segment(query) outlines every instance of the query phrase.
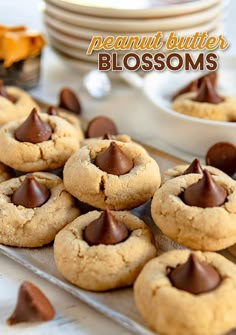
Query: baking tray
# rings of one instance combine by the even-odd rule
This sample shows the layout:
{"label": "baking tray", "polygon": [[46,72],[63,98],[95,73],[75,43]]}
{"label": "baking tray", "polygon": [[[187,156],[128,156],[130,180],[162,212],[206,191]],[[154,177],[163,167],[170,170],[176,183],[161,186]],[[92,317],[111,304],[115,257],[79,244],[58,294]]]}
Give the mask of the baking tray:
{"label": "baking tray", "polygon": [[[0,245],[0,252],[33,272],[37,275],[45,279],[73,295],[97,310],[125,327],[136,334],[145,335],[155,334],[147,328],[137,312],[134,302],[132,288],[124,288],[102,293],[89,292],[76,287],[67,282],[58,272],[56,268],[53,256],[53,244],[45,247],[32,249],[24,248],[16,248]],[[158,163],[162,171],[177,164],[183,163],[184,162],[159,150],[145,145],[143,145],[149,153]],[[165,239],[161,238],[161,234],[159,234],[157,229],[150,217],[150,202],[149,202],[131,211],[136,215],[143,219],[150,227],[154,233],[157,241],[162,245],[166,243]]]}

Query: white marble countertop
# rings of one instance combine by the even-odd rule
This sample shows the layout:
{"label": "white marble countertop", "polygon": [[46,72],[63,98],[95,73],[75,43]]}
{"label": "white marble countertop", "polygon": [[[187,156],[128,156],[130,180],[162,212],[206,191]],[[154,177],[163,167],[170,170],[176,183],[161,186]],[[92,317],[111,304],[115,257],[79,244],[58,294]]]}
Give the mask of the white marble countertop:
{"label": "white marble countertop", "polygon": [[[85,335],[89,334],[104,335],[126,335],[131,334],[122,327],[118,325],[79,301],[69,294],[57,288],[38,277],[2,255],[0,255],[0,334],[8,335],[49,334],[70,334]],[[143,110],[147,110],[155,107],[139,92],[125,85],[119,85],[113,88],[112,93],[108,98],[100,101],[90,98],[82,88],[81,79],[71,68],[67,68],[65,64],[47,48],[44,53],[42,79],[40,86],[32,93],[41,99],[51,103],[55,103],[57,99],[57,93],[61,87],[68,85],[74,88],[79,94],[81,98],[83,107],[84,115],[88,118],[101,114],[111,116],[117,123],[122,132],[127,133],[140,140],[154,143],[154,139],[148,135],[147,127],[154,127],[155,125],[148,124],[148,120]],[[6,326],[5,321],[14,307],[16,300],[17,289],[23,280],[29,280],[37,285],[45,292],[56,308],[57,314],[55,320],[47,323],[32,325],[21,325],[14,327],[10,327]],[[32,28],[38,29],[42,28],[41,16],[38,10],[38,0],[0,0],[0,24],[25,24]],[[236,23],[234,18],[236,10],[236,1],[231,1],[230,14],[226,22],[227,38],[233,42]],[[236,53],[236,46],[235,43],[231,45],[231,52]],[[147,125],[142,127],[136,125]]]}

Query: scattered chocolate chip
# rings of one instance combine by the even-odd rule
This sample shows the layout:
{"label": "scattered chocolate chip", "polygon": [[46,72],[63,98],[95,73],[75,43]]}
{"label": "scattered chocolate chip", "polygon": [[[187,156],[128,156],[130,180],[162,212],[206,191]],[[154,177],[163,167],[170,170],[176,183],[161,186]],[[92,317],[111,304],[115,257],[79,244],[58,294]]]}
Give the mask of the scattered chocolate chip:
{"label": "scattered chocolate chip", "polygon": [[57,116],[58,116],[57,108],[56,107],[51,105],[51,106],[48,107],[47,112],[48,115]]}
{"label": "scattered chocolate chip", "polygon": [[194,99],[192,100],[203,103],[218,104],[224,101],[224,99],[223,98],[219,96],[209,77],[205,77],[202,81],[201,85],[199,89],[197,97]]}
{"label": "scattered chocolate chip", "polygon": [[18,299],[17,304],[14,311],[7,321],[8,325],[14,325],[23,322],[29,322],[48,321],[54,319],[55,312],[53,307],[47,297],[43,294],[41,290],[31,283],[26,280],[20,287],[18,295]]}
{"label": "scattered chocolate chip", "polygon": [[81,108],[80,103],[76,94],[69,88],[63,88],[60,93],[59,96],[59,107],[63,108],[70,111],[71,112],[77,114],[81,114]]}
{"label": "scattered chocolate chip", "polygon": [[174,100],[179,96],[186,93],[193,92],[197,92],[198,90],[198,81],[197,79],[191,82],[180,90],[173,96],[173,100]]}
{"label": "scattered chocolate chip", "polygon": [[218,184],[207,170],[203,170],[203,176],[198,182],[193,184],[186,188],[182,196],[183,200],[187,205],[191,206],[195,206],[203,208],[221,206],[225,201],[227,197],[227,194],[224,188]]}
{"label": "scattered chocolate chip", "polygon": [[113,121],[109,118],[104,116],[99,116],[94,118],[89,122],[86,132],[86,137],[89,138],[103,137],[106,133],[109,133],[111,135],[117,135],[117,130],[116,126]]}
{"label": "scattered chocolate chip", "polygon": [[216,72],[211,72],[206,74],[199,78],[192,81],[187,85],[180,90],[173,96],[173,100],[177,98],[180,95],[191,92],[198,92],[199,88],[200,88],[202,83],[205,78],[208,78],[211,82],[214,88],[216,86],[217,78],[217,72],[215,71]]}
{"label": "scattered chocolate chip", "polygon": [[227,142],[219,142],[210,147],[206,155],[206,164],[209,165],[213,166],[221,170],[231,176],[235,174],[236,172],[236,147],[234,144]]}
{"label": "scattered chocolate chip", "polygon": [[32,174],[28,174],[25,178],[21,185],[15,191],[12,196],[12,201],[15,205],[19,205],[23,206],[27,208],[33,208],[38,207],[44,204],[48,199],[50,195],[50,193],[48,189],[42,184],[41,184],[36,180]]}
{"label": "scattered chocolate chip", "polygon": [[208,78],[213,86],[214,87],[215,87],[217,82],[218,76],[217,72],[215,71],[208,73],[204,75],[199,78],[198,79],[198,88],[200,88],[202,83],[205,78]]}
{"label": "scattered chocolate chip", "polygon": [[1,96],[7,99],[13,103],[16,103],[17,102],[17,98],[7,92],[6,87],[5,88],[3,80],[0,80],[0,96]]}
{"label": "scattered chocolate chip", "polygon": [[220,284],[221,280],[219,273],[217,272],[215,268],[208,264],[199,260],[195,254],[191,254],[186,262],[186,263],[180,265],[173,269],[168,275],[169,278],[173,286],[181,290],[183,290],[193,294],[199,294],[211,291],[213,290]]}
{"label": "scattered chocolate chip", "polygon": [[99,218],[93,221],[85,228],[84,233],[84,240],[90,245],[96,245],[100,244],[111,245],[119,243],[123,241],[128,237],[129,233],[128,229],[125,224],[117,220],[108,209],[103,211]]}
{"label": "scattered chocolate chip", "polygon": [[106,149],[97,155],[95,159],[95,165],[101,169],[102,170],[110,174],[117,175],[122,175],[127,173],[132,169],[134,165],[132,159],[125,154],[119,147],[116,143],[117,142],[111,142],[110,146]]}
{"label": "scattered chocolate chip", "polygon": [[203,174],[203,170],[201,164],[200,165],[200,160],[197,158],[195,158],[189,166],[183,173],[183,175],[189,174],[192,173],[199,174]]}
{"label": "scattered chocolate chip", "polygon": [[23,142],[27,142],[34,143],[34,144],[49,140],[51,136],[52,132],[52,130],[50,126],[45,122],[39,116],[36,108],[34,108],[26,120],[16,129],[15,133],[15,137],[18,141]]}

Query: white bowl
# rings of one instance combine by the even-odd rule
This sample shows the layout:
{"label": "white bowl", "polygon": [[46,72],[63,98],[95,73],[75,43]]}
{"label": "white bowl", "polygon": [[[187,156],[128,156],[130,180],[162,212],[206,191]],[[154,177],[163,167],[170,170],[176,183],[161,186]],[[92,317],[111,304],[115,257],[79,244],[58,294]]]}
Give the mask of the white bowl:
{"label": "white bowl", "polygon": [[[166,71],[162,73],[153,72],[145,77],[144,84],[144,91],[146,95],[157,107],[155,115],[152,115],[152,119],[155,120],[157,143],[157,147],[159,138],[173,148],[177,149],[176,153],[186,153],[192,156],[204,157],[209,147],[217,142],[224,141],[228,141],[236,144],[236,123],[232,122],[222,122],[214,121],[191,117],[171,110],[171,97],[182,87],[193,79],[202,75],[202,73],[174,72]],[[221,60],[219,75],[219,90],[221,94],[235,96],[236,98],[236,57],[223,56]]]}

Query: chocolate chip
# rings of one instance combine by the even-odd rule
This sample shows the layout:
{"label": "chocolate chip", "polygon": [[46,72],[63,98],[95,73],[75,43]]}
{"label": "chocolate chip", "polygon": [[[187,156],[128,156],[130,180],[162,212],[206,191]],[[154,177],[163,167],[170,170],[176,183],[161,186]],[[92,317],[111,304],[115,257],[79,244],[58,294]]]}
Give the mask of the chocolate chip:
{"label": "chocolate chip", "polygon": [[99,217],[99,218],[93,221],[85,228],[84,233],[84,240],[90,245],[96,245],[100,244],[111,245],[119,243],[123,241],[128,237],[129,233],[128,229],[125,224],[117,220],[107,208]]}
{"label": "chocolate chip", "polygon": [[3,80],[0,80],[0,96],[1,96],[7,99],[13,103],[16,103],[17,102],[17,98],[7,92],[6,87],[5,88]]}
{"label": "chocolate chip", "polygon": [[208,78],[213,86],[214,87],[215,87],[217,82],[218,76],[217,72],[215,71],[211,72],[210,72],[204,75],[199,78],[198,79],[198,87],[200,88],[202,83],[205,78]]}
{"label": "chocolate chip", "polygon": [[28,173],[22,183],[13,194],[12,197],[12,201],[15,205],[19,205],[23,206],[27,208],[33,208],[38,207],[44,204],[48,199],[50,195],[50,193],[48,189],[42,184],[41,184],[35,179],[33,175],[29,174]]}
{"label": "chocolate chip", "polygon": [[203,103],[218,104],[224,101],[224,99],[223,98],[219,96],[209,77],[205,77],[203,80],[199,89],[197,97],[194,99],[192,100]]}
{"label": "chocolate chip", "polygon": [[86,133],[86,137],[89,138],[103,137],[106,133],[109,133],[111,135],[117,135],[117,130],[116,126],[113,121],[109,118],[104,116],[99,116],[97,117],[96,117],[90,121],[87,127]]}
{"label": "chocolate chip", "polygon": [[199,88],[200,88],[202,83],[205,78],[208,78],[211,82],[214,88],[216,86],[217,78],[217,72],[215,71],[216,72],[211,72],[204,75],[199,78],[192,81],[187,85],[180,90],[173,96],[173,100],[177,98],[180,95],[191,92],[198,92]]}
{"label": "chocolate chip", "polygon": [[15,131],[15,137],[18,141],[23,142],[27,142],[34,143],[34,144],[49,140],[51,136],[52,132],[52,130],[50,126],[40,118],[36,108],[34,108],[28,117]]}
{"label": "chocolate chip", "polygon": [[199,294],[211,291],[213,290],[220,284],[221,280],[219,273],[217,272],[215,268],[208,264],[199,260],[195,254],[190,254],[189,258],[185,263],[178,266],[169,273],[168,276],[173,286],[181,290],[183,290],[193,294]]}
{"label": "chocolate chip", "polygon": [[173,96],[173,100],[174,100],[179,96],[186,93],[193,92],[197,92],[198,90],[198,80],[195,80],[191,82],[180,90]]}
{"label": "chocolate chip", "polygon": [[203,174],[203,170],[201,164],[200,165],[200,160],[197,158],[195,158],[189,166],[183,173],[183,175],[189,174],[192,173],[199,174]]}
{"label": "chocolate chip", "polygon": [[236,172],[236,147],[234,144],[227,142],[219,142],[210,147],[206,155],[206,164],[209,165],[213,166],[221,170],[231,176],[235,174]]}
{"label": "chocolate chip", "polygon": [[56,107],[51,105],[51,106],[48,107],[47,112],[48,115],[57,116],[58,116],[57,108]]}
{"label": "chocolate chip", "polygon": [[60,93],[59,96],[59,107],[63,108],[73,113],[77,114],[81,114],[81,108],[80,103],[76,94],[69,88],[63,88]]}
{"label": "chocolate chip", "polygon": [[225,201],[227,197],[227,194],[223,187],[218,184],[212,177],[210,173],[206,170],[203,170],[203,176],[198,182],[193,184],[186,188],[182,196],[184,203],[190,206],[195,206],[203,208],[214,207],[221,206]]}
{"label": "chocolate chip", "polygon": [[23,322],[29,322],[48,321],[54,318],[55,312],[53,307],[47,298],[42,292],[42,291],[30,282],[25,281],[20,287],[18,295],[18,299],[17,304],[14,311],[7,321],[8,325],[14,325]]}
{"label": "chocolate chip", "polygon": [[102,170],[110,174],[117,175],[122,175],[127,173],[132,169],[134,165],[132,159],[125,154],[119,147],[116,143],[117,142],[111,142],[110,146],[105,150],[98,154],[95,159],[95,165],[101,169]]}

